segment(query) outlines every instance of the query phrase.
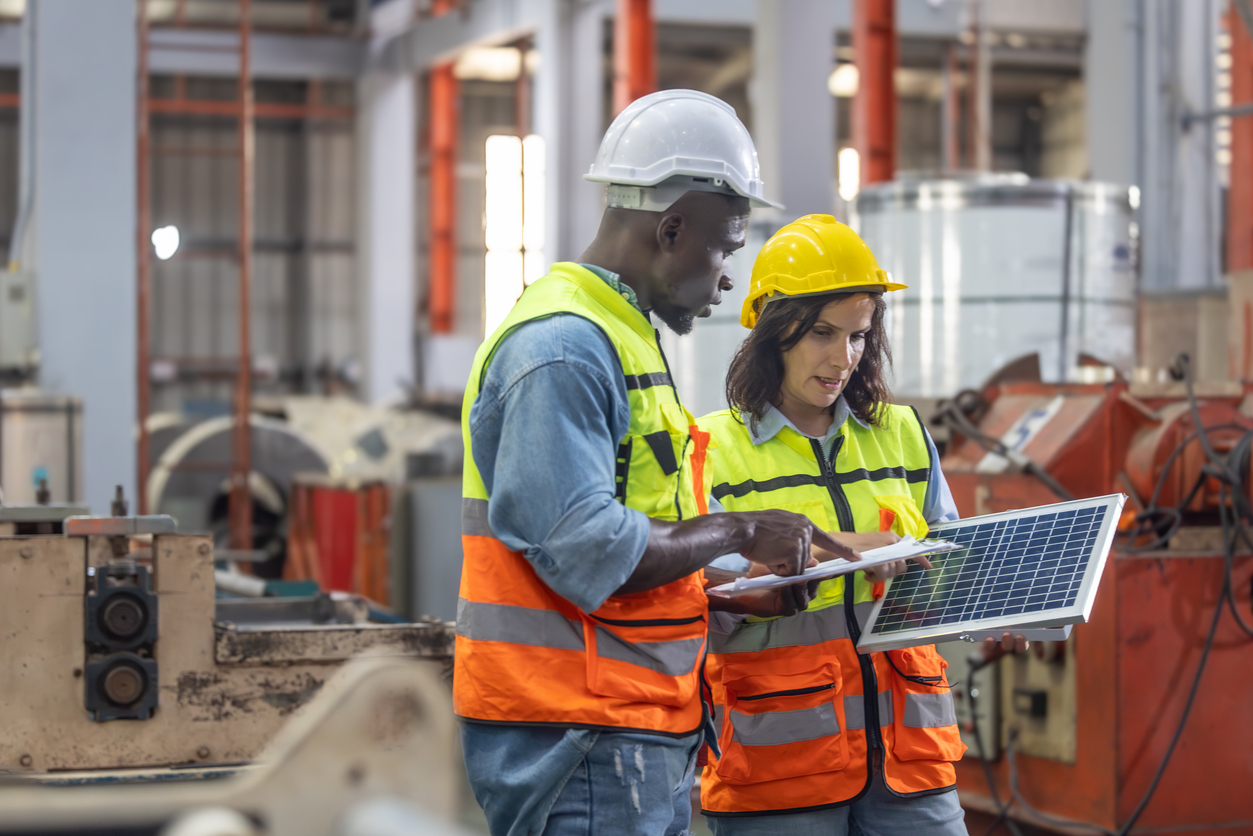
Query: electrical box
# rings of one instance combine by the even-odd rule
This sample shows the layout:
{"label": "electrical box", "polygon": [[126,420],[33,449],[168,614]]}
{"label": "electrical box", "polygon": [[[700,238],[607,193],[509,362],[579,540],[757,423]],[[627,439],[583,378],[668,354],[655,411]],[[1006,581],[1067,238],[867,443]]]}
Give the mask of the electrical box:
{"label": "electrical box", "polygon": [[26,272],[0,271],[0,371],[28,371],[37,365],[36,321],[35,317],[33,276]]}
{"label": "electrical box", "polygon": [[1004,743],[1008,746],[1010,735],[1014,735],[1014,750],[1028,755],[1072,764],[1076,762],[1077,744],[1076,670],[1073,638],[1064,642],[1034,642],[1027,653],[1005,658],[1001,663],[1001,707],[1004,718]]}

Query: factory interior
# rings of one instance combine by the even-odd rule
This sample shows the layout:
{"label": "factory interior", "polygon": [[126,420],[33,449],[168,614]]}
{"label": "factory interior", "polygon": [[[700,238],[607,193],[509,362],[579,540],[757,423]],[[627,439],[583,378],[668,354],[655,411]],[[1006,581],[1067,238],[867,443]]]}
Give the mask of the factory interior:
{"label": "factory interior", "polygon": [[[464,515],[482,466],[467,448],[478,351],[554,263],[582,261],[606,211],[606,183],[585,179],[618,115],[656,91],[694,90],[726,103],[752,139],[766,203],[754,201],[717,307],[683,336],[654,321],[667,379],[692,417],[727,409],[727,369],[744,339],[757,258],[785,226],[807,214],[849,226],[902,290],[879,294],[891,348],[890,401],[919,418],[961,519],[1102,499],[1112,511],[1088,565],[1087,608],[1018,651],[983,661],[963,630],[935,643],[957,754],[943,759],[943,788],[971,836],[1253,834],[1253,1],[1218,0],[0,0],[0,320],[0,835],[361,836],[506,833],[466,776],[462,653],[541,638],[488,641],[468,622],[471,529]],[[693,709],[721,735],[723,755],[703,745],[691,788],[691,834],[743,832],[711,806],[730,749],[792,749],[738,743],[729,705]],[[792,805],[863,814],[847,795]],[[809,833],[784,814],[760,832]],[[584,617],[590,649],[612,632]]]}

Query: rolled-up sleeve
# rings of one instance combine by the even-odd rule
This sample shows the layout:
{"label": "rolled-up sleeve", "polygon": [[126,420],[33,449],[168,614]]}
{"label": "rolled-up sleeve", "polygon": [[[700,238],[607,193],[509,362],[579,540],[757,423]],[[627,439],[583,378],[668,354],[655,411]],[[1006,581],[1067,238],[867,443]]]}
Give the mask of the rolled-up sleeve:
{"label": "rolled-up sleeve", "polygon": [[578,317],[563,315],[525,324],[500,343],[469,416],[473,457],[490,495],[488,514],[493,534],[511,548],[522,552],[545,584],[584,611],[596,610],[632,574],[647,545],[650,524],[644,514],[627,508],[615,499],[617,445],[629,428],[630,412],[625,385],[614,347],[597,327]]}

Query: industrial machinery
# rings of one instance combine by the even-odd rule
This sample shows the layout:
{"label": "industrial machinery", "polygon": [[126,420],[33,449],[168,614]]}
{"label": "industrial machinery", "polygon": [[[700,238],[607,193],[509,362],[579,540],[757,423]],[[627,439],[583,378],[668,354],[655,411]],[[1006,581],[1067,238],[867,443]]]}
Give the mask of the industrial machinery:
{"label": "industrial machinery", "polygon": [[[370,623],[368,604],[350,597],[219,599],[215,585],[215,551],[209,536],[177,534],[169,516],[64,518],[60,534],[0,536],[0,635],[4,636],[5,663],[0,669],[0,691],[6,720],[0,733],[0,770],[27,776],[49,776],[70,771],[198,769],[253,761],[296,710],[310,702],[346,661],[361,654],[422,660],[437,675],[450,665],[453,642],[452,625],[432,619],[414,623]],[[49,524],[50,508],[4,508],[8,529]]]}
{"label": "industrial machinery", "polygon": [[305,710],[293,718],[267,746],[256,765],[203,766],[164,773],[72,772],[0,783],[0,834],[126,834],[130,836],[375,836],[456,836],[465,832],[454,825],[459,801],[456,731],[448,689],[431,666],[410,660],[365,659],[351,662],[327,681]]}
{"label": "industrial machinery", "polygon": [[1057,833],[1125,833],[1133,824],[1154,833],[1248,833],[1253,825],[1246,788],[1253,785],[1253,716],[1247,709],[1253,686],[1253,585],[1253,557],[1241,523],[1249,521],[1250,445],[1253,441],[1253,386],[1230,383],[1193,384],[1189,380],[1164,384],[1071,384],[1005,380],[948,401],[937,418],[953,431],[953,441],[942,465],[963,516],[1123,491],[1131,497],[1088,624],[1063,643],[1038,643],[1030,652],[970,676],[966,668],[966,649],[946,647],[970,751],[957,768],[963,805],[996,817],[1008,816]]}

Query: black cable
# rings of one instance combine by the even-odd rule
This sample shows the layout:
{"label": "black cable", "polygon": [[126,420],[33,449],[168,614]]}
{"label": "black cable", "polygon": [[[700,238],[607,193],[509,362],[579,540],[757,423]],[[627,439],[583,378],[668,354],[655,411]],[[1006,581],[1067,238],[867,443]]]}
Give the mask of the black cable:
{"label": "black cable", "polygon": [[1017,737],[1017,730],[1012,730],[1010,734],[1006,751],[1006,756],[1009,769],[1009,782],[1012,799],[1025,809],[1029,813],[1043,822],[1057,827],[1072,828],[1086,828],[1091,829],[1106,836],[1122,836],[1099,825],[1081,821],[1057,818],[1044,813],[1036,809],[1023,798],[1018,788],[1018,780],[1016,760],[1014,754],[1014,747]]}
{"label": "black cable", "polygon": [[[1166,751],[1147,790],[1127,821],[1117,832],[1116,836],[1127,836],[1152,799],[1181,737],[1194,704],[1213,644],[1224,607],[1224,597],[1229,599],[1234,613],[1235,605],[1230,567],[1234,562],[1234,553],[1237,541],[1235,536],[1229,536],[1228,514],[1235,512],[1238,527],[1242,529],[1240,505],[1252,519],[1244,489],[1243,480],[1226,461],[1219,459],[1209,442],[1208,435],[1211,429],[1202,427],[1198,403],[1194,391],[1190,362],[1186,355],[1180,355],[1179,362],[1183,369],[1190,408],[1201,444],[1207,455],[1218,467],[1221,482],[1219,496],[1220,520],[1223,524],[1225,572],[1223,584],[1194,678],[1180,719]],[[1011,791],[1016,791],[1011,737],[1010,759]],[[1167,462],[1172,462],[1181,449],[1191,442],[1192,436],[1188,436],[1173,453]],[[1168,465],[1163,471],[1151,505],[1155,503],[1160,494],[1160,485],[1168,470]],[[1248,435],[1250,431],[1243,427],[1238,427]],[[1229,494],[1232,508],[1228,509]],[[1243,628],[1243,620],[1236,616]]]}
{"label": "black cable", "polygon": [[1214,614],[1193,682],[1179,722],[1166,752],[1145,794],[1123,827],[1118,830],[1117,836],[1127,836],[1155,793],[1157,788],[1183,732],[1195,700],[1214,640],[1223,609],[1222,595],[1230,594],[1230,589],[1225,580],[1218,604],[1214,607]]}
{"label": "black cable", "polygon": [[1003,822],[1013,836],[1023,836],[1009,815],[1009,803],[1002,801],[991,772],[985,747],[979,729],[977,714],[977,690],[974,686],[974,677],[977,672],[990,664],[985,660],[977,663],[972,663],[968,671],[969,685],[966,692],[969,701],[971,724],[980,761],[991,796],[999,814],[983,835],[990,836]]}
{"label": "black cable", "polygon": [[1049,473],[1033,461],[1009,449],[1002,441],[984,433],[967,418],[954,399],[942,405],[937,416],[943,424],[969,438],[984,449],[1018,465],[1022,470],[1034,476],[1059,497],[1066,501],[1075,500],[1074,496]]}

